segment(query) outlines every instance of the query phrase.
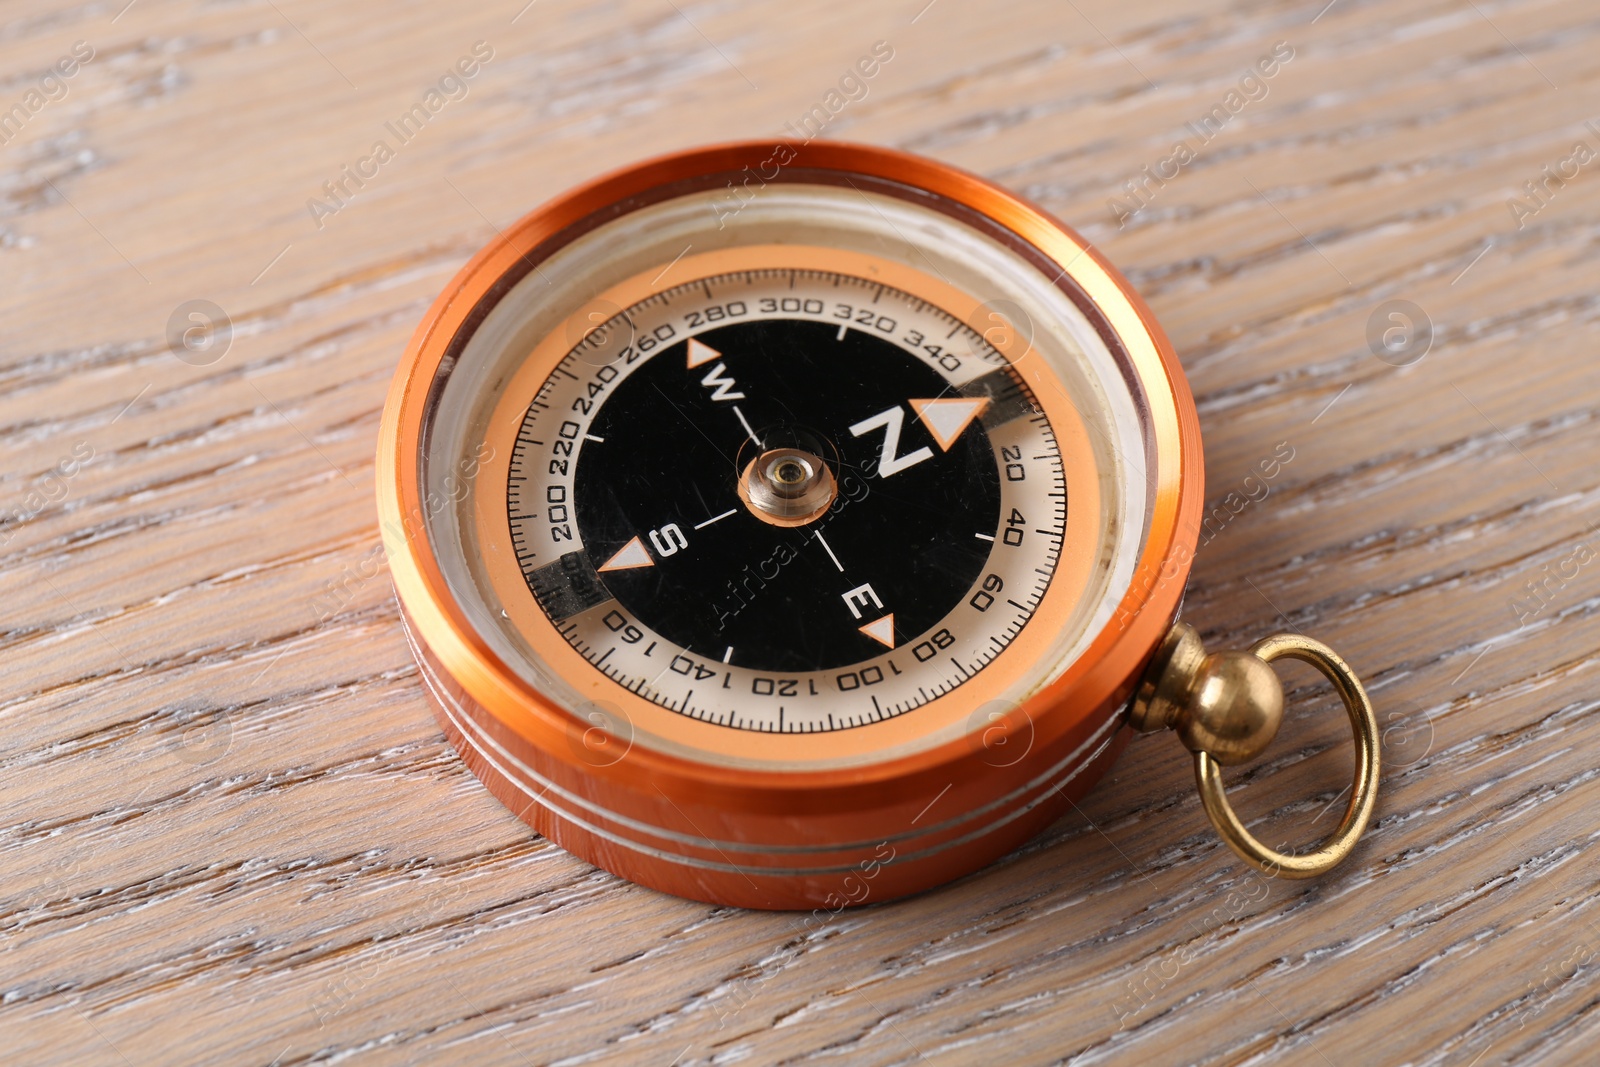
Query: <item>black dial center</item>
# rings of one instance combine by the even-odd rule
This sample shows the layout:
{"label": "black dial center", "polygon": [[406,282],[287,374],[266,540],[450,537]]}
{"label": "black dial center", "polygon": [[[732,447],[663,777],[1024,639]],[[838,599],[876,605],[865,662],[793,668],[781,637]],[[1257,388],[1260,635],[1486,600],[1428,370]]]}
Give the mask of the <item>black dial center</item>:
{"label": "black dial center", "polygon": [[[697,657],[775,673],[844,668],[921,638],[966,597],[983,572],[1000,518],[999,470],[980,417],[961,424],[963,407],[932,423],[919,416],[919,401],[962,399],[938,372],[885,337],[815,321],[771,319],[727,325],[659,350],[601,399],[574,470],[574,517],[589,562],[622,610]],[[833,503],[817,516],[790,527],[763,520],[739,494],[740,477],[755,456],[779,448],[798,448],[827,462],[837,483]],[[785,466],[775,476],[803,477]]]}

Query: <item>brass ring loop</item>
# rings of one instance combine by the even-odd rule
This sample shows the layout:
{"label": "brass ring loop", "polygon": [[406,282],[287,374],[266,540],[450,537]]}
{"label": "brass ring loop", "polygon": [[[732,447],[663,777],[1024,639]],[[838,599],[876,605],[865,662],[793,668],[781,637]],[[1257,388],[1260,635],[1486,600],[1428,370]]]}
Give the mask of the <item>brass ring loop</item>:
{"label": "brass ring loop", "polygon": [[1378,727],[1374,710],[1357,676],[1343,659],[1324,644],[1298,634],[1277,634],[1257,642],[1249,651],[1267,663],[1285,657],[1299,660],[1316,668],[1334,685],[1346,708],[1356,743],[1356,763],[1353,791],[1342,820],[1332,836],[1313,852],[1291,856],[1266,847],[1248,832],[1229,804],[1218,763],[1204,751],[1193,753],[1197,783],[1205,810],[1221,837],[1243,859],[1266,874],[1294,878],[1310,878],[1326,872],[1347,856],[1365,829],[1374,808],[1380,769]]}

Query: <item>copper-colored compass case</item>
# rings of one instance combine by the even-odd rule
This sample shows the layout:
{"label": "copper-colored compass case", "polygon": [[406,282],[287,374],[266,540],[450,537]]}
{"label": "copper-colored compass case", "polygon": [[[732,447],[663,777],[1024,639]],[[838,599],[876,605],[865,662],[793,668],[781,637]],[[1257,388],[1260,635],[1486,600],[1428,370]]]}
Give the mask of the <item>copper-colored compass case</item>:
{"label": "copper-colored compass case", "polygon": [[[764,142],[705,148],[648,161],[582,186],[527,215],[475,255],[434,303],[409,344],[385,407],[377,466],[380,523],[408,634],[443,730],[471,769],[510,810],[569,851],[634,882],[699,900],[757,908],[830,909],[914,893],[980,868],[1039,832],[1096,782],[1132,734],[1123,712],[1175,617],[1194,551],[1203,494],[1200,436],[1193,402],[1174,352],[1150,312],[1125,279],[1078,236],[1045,213],[984,180],[931,161],[878,148],[820,143],[782,145],[784,166],[772,166],[776,146]],[[646,718],[673,714],[642,702],[597,672],[573,683],[624,708],[623,722],[585,718],[542,693],[479,634],[446,581],[428,523],[432,509],[422,468],[435,400],[472,333],[512,285],[549,256],[595,227],[672,196],[748,183],[753,172],[762,186],[791,182],[856,187],[978,220],[1082,308],[1122,367],[1145,421],[1146,454],[1138,459],[1148,481],[1145,529],[1131,581],[1109,619],[1060,675],[1003,714],[980,719],[955,737],[910,751],[892,741],[909,728],[898,719],[841,732],[862,757],[829,769],[772,769],[783,738],[697,722],[683,730],[723,731],[725,758],[693,755],[693,745],[653,745]],[[981,700],[964,686],[901,719],[976,710]],[[1059,623],[1047,601],[1027,627],[1046,636]],[[899,754],[870,758],[878,742]]]}

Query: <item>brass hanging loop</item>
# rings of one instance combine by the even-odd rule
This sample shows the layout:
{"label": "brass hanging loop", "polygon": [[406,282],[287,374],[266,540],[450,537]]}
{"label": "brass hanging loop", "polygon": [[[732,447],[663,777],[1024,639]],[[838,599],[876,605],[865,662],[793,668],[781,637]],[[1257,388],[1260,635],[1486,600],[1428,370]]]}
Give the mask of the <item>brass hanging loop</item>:
{"label": "brass hanging loop", "polygon": [[[1375,804],[1379,772],[1379,733],[1374,710],[1357,676],[1344,660],[1324,644],[1297,634],[1277,634],[1257,642],[1246,652],[1206,653],[1194,628],[1178,622],[1168,634],[1146,672],[1130,709],[1130,723],[1142,732],[1171,727],[1194,754],[1196,780],[1206,812],[1222,838],[1239,856],[1265,874],[1304,879],[1325,873],[1347,856],[1366,828]],[[1347,711],[1356,742],[1356,765],[1353,790],[1341,823],[1322,845],[1307,854],[1290,855],[1268,848],[1248,832],[1227,801],[1219,766],[1245,763],[1264,752],[1282,723],[1283,689],[1269,663],[1286,656],[1315,666],[1335,687]]]}

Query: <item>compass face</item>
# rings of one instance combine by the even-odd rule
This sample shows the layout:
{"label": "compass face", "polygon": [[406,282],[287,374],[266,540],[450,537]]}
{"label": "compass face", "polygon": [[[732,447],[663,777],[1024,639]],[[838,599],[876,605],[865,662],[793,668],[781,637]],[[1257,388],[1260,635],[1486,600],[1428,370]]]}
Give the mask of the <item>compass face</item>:
{"label": "compass face", "polygon": [[974,679],[1027,626],[1052,578],[1067,524],[1066,478],[1052,426],[1024,380],[977,330],[922,296],[838,271],[768,268],[692,278],[620,310],[567,353],[538,387],[517,427],[506,486],[506,515],[522,573],[547,620],[597,670],[634,693],[688,717],[740,729],[800,733],[846,729],[904,714]]}

